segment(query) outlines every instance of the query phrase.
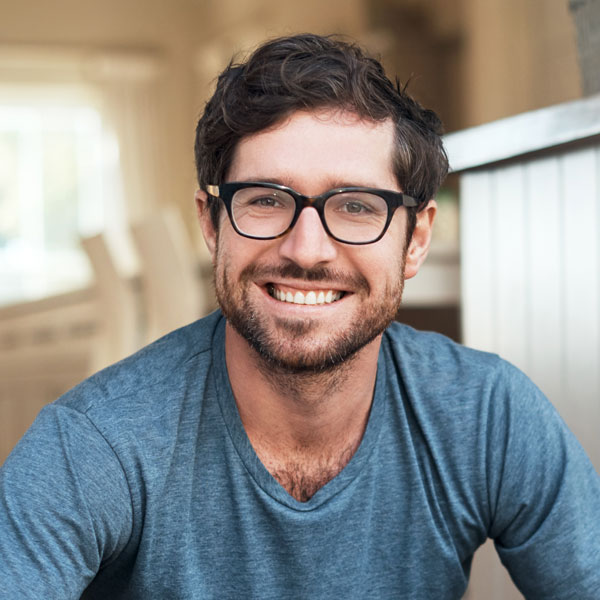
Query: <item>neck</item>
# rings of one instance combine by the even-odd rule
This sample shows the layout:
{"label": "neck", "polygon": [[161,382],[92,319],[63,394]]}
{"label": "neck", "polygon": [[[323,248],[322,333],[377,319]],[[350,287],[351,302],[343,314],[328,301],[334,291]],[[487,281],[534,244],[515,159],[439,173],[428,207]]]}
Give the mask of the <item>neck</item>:
{"label": "neck", "polygon": [[[365,431],[374,391],[380,342],[380,336],[363,348],[344,364],[327,372],[294,374],[273,371],[272,366],[263,365],[261,358],[228,323],[226,333],[226,359],[230,381],[243,425],[254,449],[266,468],[296,499],[305,500],[343,469],[358,447]],[[298,489],[299,479],[310,482],[310,489]]]}
{"label": "neck", "polygon": [[343,437],[352,429],[364,429],[371,405],[376,376],[380,336],[363,348],[350,359],[337,367],[325,372],[289,373],[264,363],[262,359],[231,326],[227,323],[226,338],[226,358],[229,376],[241,419],[249,436],[257,435],[303,447],[330,443],[337,437]]}

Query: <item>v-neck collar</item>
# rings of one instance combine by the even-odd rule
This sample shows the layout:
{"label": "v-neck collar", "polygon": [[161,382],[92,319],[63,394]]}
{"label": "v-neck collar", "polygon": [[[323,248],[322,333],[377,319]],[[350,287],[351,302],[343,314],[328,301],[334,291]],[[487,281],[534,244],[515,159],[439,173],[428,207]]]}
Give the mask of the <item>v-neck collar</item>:
{"label": "v-neck collar", "polygon": [[278,502],[296,511],[311,511],[322,505],[349,485],[362,471],[377,441],[385,415],[386,404],[384,396],[385,384],[385,362],[380,349],[374,395],[366,429],[360,444],[352,458],[340,473],[320,489],[306,502],[301,502],[292,497],[269,472],[263,464],[254,450],[243,426],[233,394],[227,371],[225,352],[225,319],[223,316],[214,331],[212,350],[212,360],[216,393],[223,417],[232,442],[248,473],[263,491]]}

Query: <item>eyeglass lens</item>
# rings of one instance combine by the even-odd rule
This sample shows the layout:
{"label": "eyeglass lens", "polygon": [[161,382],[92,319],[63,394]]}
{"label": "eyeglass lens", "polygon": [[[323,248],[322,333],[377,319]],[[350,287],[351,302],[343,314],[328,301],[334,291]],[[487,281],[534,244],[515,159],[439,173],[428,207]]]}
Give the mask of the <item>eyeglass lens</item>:
{"label": "eyeglass lens", "polygon": [[[354,242],[366,242],[376,239],[385,227],[388,211],[387,202],[382,198],[369,192],[345,192],[329,196],[324,207],[324,217],[328,228],[335,237],[343,241]],[[251,187],[238,190],[232,198],[232,216],[238,230],[254,237],[274,237],[286,231],[294,218],[296,207],[295,199],[287,192],[269,188]]]}

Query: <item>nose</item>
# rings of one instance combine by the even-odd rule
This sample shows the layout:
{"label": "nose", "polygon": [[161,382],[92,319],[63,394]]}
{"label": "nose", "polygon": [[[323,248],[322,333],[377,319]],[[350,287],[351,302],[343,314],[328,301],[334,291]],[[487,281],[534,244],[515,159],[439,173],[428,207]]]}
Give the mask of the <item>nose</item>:
{"label": "nose", "polygon": [[302,210],[296,223],[292,229],[283,239],[279,248],[280,255],[307,270],[319,264],[332,261],[337,257],[337,247],[335,241],[326,233],[317,211],[311,207],[307,207]]}

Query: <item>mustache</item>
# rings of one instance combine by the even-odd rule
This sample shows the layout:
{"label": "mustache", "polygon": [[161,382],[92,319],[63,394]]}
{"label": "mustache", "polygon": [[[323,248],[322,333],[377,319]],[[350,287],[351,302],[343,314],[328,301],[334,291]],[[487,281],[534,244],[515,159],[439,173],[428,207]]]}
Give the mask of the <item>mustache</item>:
{"label": "mustache", "polygon": [[304,269],[295,263],[290,262],[282,265],[264,265],[250,264],[243,269],[240,275],[240,282],[245,282],[256,279],[271,279],[275,280],[279,278],[300,280],[312,282],[325,282],[329,284],[335,284],[336,289],[351,289],[354,291],[370,292],[370,286],[365,277],[357,273],[348,273],[339,269],[333,269],[328,267],[320,266],[308,269]]}

